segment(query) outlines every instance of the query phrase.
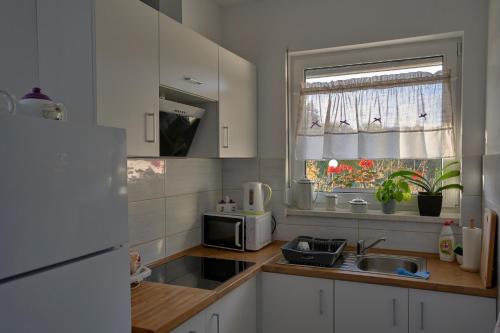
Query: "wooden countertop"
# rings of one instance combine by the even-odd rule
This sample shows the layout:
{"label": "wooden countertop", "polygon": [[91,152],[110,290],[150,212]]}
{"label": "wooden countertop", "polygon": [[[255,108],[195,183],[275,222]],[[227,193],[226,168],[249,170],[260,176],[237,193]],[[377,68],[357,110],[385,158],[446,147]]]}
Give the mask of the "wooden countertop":
{"label": "wooden countertop", "polygon": [[200,246],[190,249],[156,262],[152,266],[173,260],[186,255],[250,261],[256,264],[213,290],[208,290],[148,282],[142,282],[138,288],[132,290],[132,333],[169,332],[201,311],[261,271],[351,281],[447,292],[497,298],[497,288],[487,289],[483,288],[478,273],[469,273],[461,270],[457,264],[441,262],[437,255],[400,251],[378,250],[374,252],[402,255],[426,257],[427,261],[427,270],[432,274],[428,280],[424,280],[377,274],[343,271],[325,268],[283,265],[275,263],[282,258],[281,247],[285,242],[277,241],[257,252],[237,252],[205,248]]}
{"label": "wooden countertop", "polygon": [[257,274],[265,263],[274,259],[281,254],[281,246],[285,243],[277,241],[256,252],[240,252],[220,250],[199,246],[177,254],[151,264],[152,267],[187,255],[239,260],[254,262],[256,264],[213,290],[208,290],[148,282],[142,282],[139,287],[132,290],[132,332],[136,333],[167,332],[175,328],[195,315],[226,294]]}
{"label": "wooden countertop", "polygon": [[422,257],[426,258],[427,271],[431,272],[428,280],[370,273],[345,271],[341,270],[316,267],[310,267],[294,265],[286,265],[275,263],[284,257],[281,255],[262,267],[262,271],[269,272],[314,277],[368,283],[387,285],[407,288],[422,289],[471,295],[495,298],[497,297],[497,288],[487,289],[483,287],[479,273],[472,273],[461,270],[459,266],[456,262],[451,263],[440,261],[438,255],[425,253],[402,251],[373,249],[368,253],[378,253],[418,257]]}

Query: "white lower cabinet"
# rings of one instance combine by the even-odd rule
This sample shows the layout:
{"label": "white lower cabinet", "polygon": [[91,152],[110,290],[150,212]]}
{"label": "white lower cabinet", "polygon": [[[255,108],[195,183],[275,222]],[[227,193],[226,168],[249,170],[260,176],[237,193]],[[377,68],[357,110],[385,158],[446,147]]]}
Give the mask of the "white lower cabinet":
{"label": "white lower cabinet", "polygon": [[496,300],[493,298],[489,298],[431,291],[410,289],[409,294],[409,333],[441,333],[445,332],[460,333],[493,333],[496,319]]}
{"label": "white lower cabinet", "polygon": [[342,281],[335,281],[335,333],[357,333],[361,332],[382,333],[404,333],[408,332],[408,289],[395,287]]}
{"label": "white lower cabinet", "polygon": [[205,331],[204,324],[205,326],[205,313],[201,312],[183,324],[172,331],[170,332],[173,333],[204,333]]}
{"label": "white lower cabinet", "polygon": [[334,312],[333,308],[334,284],[333,280],[272,273],[262,273],[262,323],[263,333],[302,333],[306,332],[323,333],[333,333],[333,318]]}
{"label": "white lower cabinet", "polygon": [[254,277],[213,304],[205,310],[206,333],[257,333],[257,287],[256,278]]}

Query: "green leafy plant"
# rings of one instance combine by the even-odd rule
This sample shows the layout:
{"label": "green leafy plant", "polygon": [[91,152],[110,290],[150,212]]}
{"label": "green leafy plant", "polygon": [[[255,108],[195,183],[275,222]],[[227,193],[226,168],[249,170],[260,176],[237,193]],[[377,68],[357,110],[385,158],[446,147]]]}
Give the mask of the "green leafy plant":
{"label": "green leafy plant", "polygon": [[381,202],[386,203],[393,199],[399,202],[406,201],[411,199],[411,190],[407,182],[404,178],[394,179],[389,178],[383,182],[381,186],[378,187],[375,195],[377,200]]}
{"label": "green leafy plant", "polygon": [[454,161],[445,165],[442,169],[438,171],[436,177],[433,179],[427,178],[417,172],[410,170],[400,170],[389,175],[389,179],[404,179],[408,182],[417,186],[423,189],[423,191],[433,195],[438,195],[442,193],[442,191],[450,189],[456,189],[463,190],[463,186],[459,182],[443,185],[443,181],[454,178],[460,177],[460,170],[451,168],[454,166],[458,165],[459,161]]}

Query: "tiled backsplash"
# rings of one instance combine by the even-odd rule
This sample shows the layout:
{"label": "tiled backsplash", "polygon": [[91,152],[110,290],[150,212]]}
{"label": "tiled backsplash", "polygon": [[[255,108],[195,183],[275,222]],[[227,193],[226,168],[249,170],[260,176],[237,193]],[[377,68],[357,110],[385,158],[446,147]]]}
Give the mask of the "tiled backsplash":
{"label": "tiled backsplash", "polygon": [[[285,215],[284,193],[285,189],[285,159],[224,159],[222,164],[223,194],[231,196],[240,205],[242,201],[242,183],[249,181],[261,181],[269,184],[273,190],[273,196],[271,202],[271,208],[278,223],[274,239],[290,240],[299,235],[305,235],[328,238],[347,238],[350,245],[354,245],[358,239],[364,239],[384,236],[388,236],[388,240],[379,247],[412,251],[437,252],[438,239],[441,228],[441,224],[419,222],[395,221],[388,222],[367,220],[289,216]],[[481,208],[480,195],[481,183],[474,179],[468,180],[469,192],[463,195],[462,202],[462,216],[467,220],[470,216],[480,221],[481,215]],[[460,229],[455,227],[457,241],[461,241]]]}
{"label": "tiled backsplash", "polygon": [[128,159],[129,227],[129,241],[131,249],[138,250],[141,254],[145,263],[151,262],[199,244],[201,240],[201,216],[203,212],[214,208],[217,201],[221,195],[221,161],[216,159]]}

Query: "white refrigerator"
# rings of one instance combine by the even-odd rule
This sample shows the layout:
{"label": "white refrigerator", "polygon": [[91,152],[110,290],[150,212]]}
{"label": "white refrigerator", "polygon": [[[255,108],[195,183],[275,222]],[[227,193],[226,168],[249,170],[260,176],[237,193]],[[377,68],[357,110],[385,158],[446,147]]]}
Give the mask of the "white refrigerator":
{"label": "white refrigerator", "polygon": [[0,332],[73,333],[122,333],[131,331],[127,217],[126,151],[124,130],[93,126],[79,126],[71,123],[18,116],[2,115],[0,121]]}

